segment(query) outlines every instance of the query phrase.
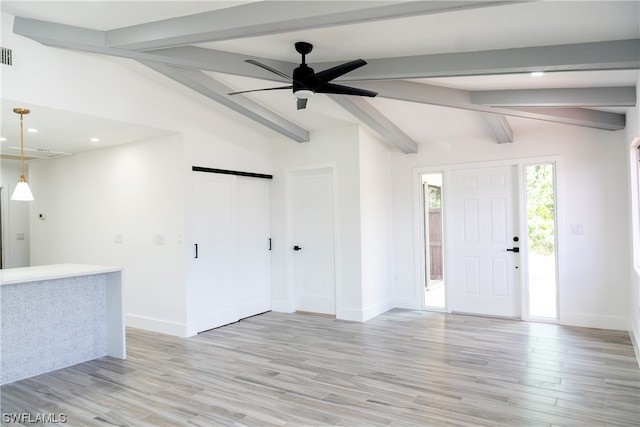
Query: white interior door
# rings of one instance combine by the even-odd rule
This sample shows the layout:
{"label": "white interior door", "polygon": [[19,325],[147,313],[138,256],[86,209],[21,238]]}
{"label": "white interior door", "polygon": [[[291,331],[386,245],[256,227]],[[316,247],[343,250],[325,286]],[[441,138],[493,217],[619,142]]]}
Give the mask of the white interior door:
{"label": "white interior door", "polygon": [[327,314],[335,314],[335,275],[334,244],[333,199],[333,186],[331,170],[323,170],[293,175],[292,180],[291,192],[292,210],[291,214],[292,220],[293,254],[294,262],[294,296],[295,310]]}
{"label": "white interior door", "polygon": [[453,296],[450,307],[452,311],[496,316],[513,317],[520,317],[520,292],[518,268],[519,254],[511,250],[520,245],[513,239],[518,237],[516,182],[516,166],[502,166],[469,170],[452,171],[450,175],[450,207],[447,219],[449,224],[450,260],[447,264]]}
{"label": "white interior door", "polygon": [[197,236],[194,246],[194,261],[193,266],[195,274],[194,292],[197,296],[195,301],[196,327],[198,332],[221,326],[239,320],[238,298],[234,284],[234,243],[235,239],[234,230],[235,226],[234,221],[236,209],[235,184],[236,177],[232,176],[204,173],[198,173],[195,182],[195,191],[199,198],[198,206],[194,213]]}
{"label": "white interior door", "polygon": [[269,209],[270,205],[269,192],[269,181],[264,179],[237,177],[237,210],[236,221],[237,225],[236,242],[237,251],[235,280],[238,291],[240,319],[271,310],[271,262],[269,238],[270,234],[270,220]]}

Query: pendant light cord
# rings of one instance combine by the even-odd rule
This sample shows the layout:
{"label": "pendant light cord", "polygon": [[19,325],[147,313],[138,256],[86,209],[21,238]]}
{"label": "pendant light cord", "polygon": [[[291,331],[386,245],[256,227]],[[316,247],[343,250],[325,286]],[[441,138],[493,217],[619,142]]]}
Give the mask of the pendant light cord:
{"label": "pendant light cord", "polygon": [[20,177],[21,182],[26,180],[25,176],[24,175],[24,157],[23,150],[24,152],[23,145],[24,147],[23,138],[23,112],[20,112],[20,142],[21,164],[21,179]]}

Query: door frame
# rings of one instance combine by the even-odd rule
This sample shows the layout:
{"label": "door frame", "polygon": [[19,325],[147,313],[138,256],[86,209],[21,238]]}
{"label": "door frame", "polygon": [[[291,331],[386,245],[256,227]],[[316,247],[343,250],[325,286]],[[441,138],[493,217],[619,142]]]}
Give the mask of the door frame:
{"label": "door frame", "polygon": [[[445,306],[443,310],[435,310],[429,306],[429,310],[451,313],[451,300],[454,296],[451,286],[447,286],[447,272],[456,267],[451,264],[451,246],[448,234],[451,224],[451,207],[448,202],[450,195],[450,175],[452,171],[503,166],[515,166],[517,179],[514,183],[517,192],[516,197],[516,208],[518,216],[518,232],[520,236],[527,236],[526,209],[526,193],[525,166],[540,163],[553,163],[555,170],[555,186],[556,256],[556,267],[557,319],[548,319],[548,323],[559,323],[561,316],[560,310],[561,258],[564,236],[557,224],[563,224],[563,219],[561,197],[563,193],[561,186],[561,169],[562,157],[558,155],[552,155],[478,162],[456,163],[438,166],[417,167],[413,169],[414,234],[415,274],[414,296],[418,307],[425,311],[424,285],[426,278],[426,259],[423,197],[422,182],[422,174],[442,173],[442,200],[443,252],[444,260],[443,264],[445,289]],[[520,285],[520,320],[526,321],[530,319],[529,310],[529,300],[528,267],[527,263],[528,253],[526,243],[527,239],[523,238],[521,242],[519,277]]]}
{"label": "door frame", "polygon": [[293,184],[296,178],[304,175],[323,174],[328,174],[331,176],[333,227],[334,282],[335,308],[336,318],[340,316],[340,311],[342,295],[340,256],[340,238],[338,216],[339,209],[338,196],[338,189],[335,163],[324,163],[320,164],[288,168],[284,170],[285,203],[285,254],[287,311],[292,312],[296,311],[295,292],[295,273],[294,266],[295,260],[293,251],[291,249],[295,243],[293,235]]}

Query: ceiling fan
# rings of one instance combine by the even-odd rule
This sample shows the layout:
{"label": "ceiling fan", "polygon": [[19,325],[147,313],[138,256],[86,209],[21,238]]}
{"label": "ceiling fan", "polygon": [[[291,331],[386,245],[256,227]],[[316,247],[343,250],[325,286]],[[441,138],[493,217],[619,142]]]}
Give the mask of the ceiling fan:
{"label": "ceiling fan", "polygon": [[313,45],[306,42],[296,42],[295,47],[296,51],[302,55],[302,62],[293,72],[292,77],[267,65],[254,60],[246,60],[245,62],[255,65],[289,80],[292,84],[287,86],[241,91],[229,93],[231,95],[259,91],[269,90],[292,89],[297,99],[297,110],[306,108],[308,99],[312,97],[314,93],[321,93],[364,96],[374,97],[378,94],[372,91],[331,83],[332,80],[367,64],[362,58],[352,61],[315,73],[313,69],[306,64],[305,57],[313,50]]}

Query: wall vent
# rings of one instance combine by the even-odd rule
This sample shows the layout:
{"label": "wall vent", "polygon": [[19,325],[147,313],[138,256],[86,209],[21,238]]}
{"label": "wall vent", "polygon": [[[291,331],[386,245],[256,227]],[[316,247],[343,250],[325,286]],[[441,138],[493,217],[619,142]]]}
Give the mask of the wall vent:
{"label": "wall vent", "polygon": [[1,52],[1,64],[6,65],[12,66],[12,50],[9,48],[2,47],[0,48]]}

